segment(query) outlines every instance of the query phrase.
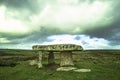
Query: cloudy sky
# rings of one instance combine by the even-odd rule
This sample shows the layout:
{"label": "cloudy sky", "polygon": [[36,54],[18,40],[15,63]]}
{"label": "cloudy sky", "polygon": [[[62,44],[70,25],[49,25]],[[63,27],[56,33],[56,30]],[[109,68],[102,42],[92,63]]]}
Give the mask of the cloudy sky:
{"label": "cloudy sky", "polygon": [[68,44],[66,43],[77,44],[83,46],[84,49],[120,49],[120,0],[0,0],[0,48],[15,49],[31,49],[32,45],[41,44],[39,45],[48,44],[61,44],[63,43]]}

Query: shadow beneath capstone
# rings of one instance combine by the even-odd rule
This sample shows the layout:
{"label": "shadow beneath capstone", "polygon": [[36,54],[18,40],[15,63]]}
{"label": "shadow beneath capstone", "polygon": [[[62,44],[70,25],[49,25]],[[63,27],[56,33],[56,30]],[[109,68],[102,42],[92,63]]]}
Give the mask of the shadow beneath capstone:
{"label": "shadow beneath capstone", "polygon": [[60,65],[55,63],[51,63],[53,64],[46,64],[44,65],[45,69],[50,70],[55,70],[60,67]]}

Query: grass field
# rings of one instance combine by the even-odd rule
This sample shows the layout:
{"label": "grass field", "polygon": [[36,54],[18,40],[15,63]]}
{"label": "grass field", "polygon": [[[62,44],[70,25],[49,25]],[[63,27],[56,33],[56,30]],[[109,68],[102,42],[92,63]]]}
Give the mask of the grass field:
{"label": "grass field", "polygon": [[[81,52],[74,52],[73,55],[73,59],[76,67],[80,69],[84,68],[91,69],[91,72],[84,73],[80,72],[81,73],[70,71],[66,72],[58,71],[48,68],[39,69],[35,66],[30,66],[29,64],[29,60],[35,59],[37,58],[37,54],[30,50],[9,50],[1,49],[0,52],[0,60],[3,61],[1,60],[7,61],[11,60],[17,63],[17,65],[13,67],[9,66],[0,66],[0,80],[120,80],[120,50],[89,50]],[[56,63],[58,64],[60,63],[59,58],[59,54],[56,53],[55,55]],[[47,63],[46,57],[43,62],[44,65],[48,64]]]}

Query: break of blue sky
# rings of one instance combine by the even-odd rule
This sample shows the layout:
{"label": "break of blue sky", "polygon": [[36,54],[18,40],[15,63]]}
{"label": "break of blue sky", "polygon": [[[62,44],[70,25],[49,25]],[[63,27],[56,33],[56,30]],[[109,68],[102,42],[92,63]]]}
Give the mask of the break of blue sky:
{"label": "break of blue sky", "polygon": [[75,44],[82,45],[84,49],[120,49],[120,8],[120,2],[119,0],[113,1],[115,0],[34,0],[0,0],[0,48],[16,49],[31,49],[31,46],[35,44],[41,45],[46,44],[55,44],[66,43],[64,44],[70,43]]}

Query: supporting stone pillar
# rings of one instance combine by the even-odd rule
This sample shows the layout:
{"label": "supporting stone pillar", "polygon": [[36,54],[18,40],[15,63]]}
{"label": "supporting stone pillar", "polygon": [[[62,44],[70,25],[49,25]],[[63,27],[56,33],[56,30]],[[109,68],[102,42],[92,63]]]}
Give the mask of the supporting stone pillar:
{"label": "supporting stone pillar", "polygon": [[54,59],[54,53],[53,52],[49,52],[48,57],[48,64],[55,64]]}
{"label": "supporting stone pillar", "polygon": [[72,52],[70,51],[64,51],[62,52],[61,53],[61,59],[60,66],[73,66],[74,64],[73,65]]}
{"label": "supporting stone pillar", "polygon": [[42,51],[38,51],[38,56],[39,54],[38,59],[38,68],[42,68],[43,67],[42,64],[42,56],[43,52]]}

